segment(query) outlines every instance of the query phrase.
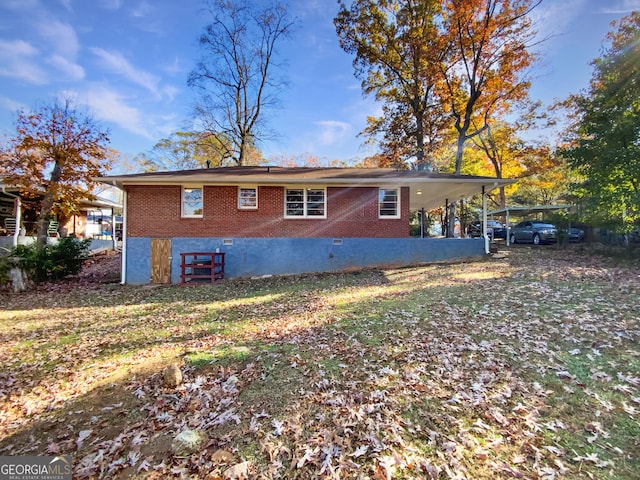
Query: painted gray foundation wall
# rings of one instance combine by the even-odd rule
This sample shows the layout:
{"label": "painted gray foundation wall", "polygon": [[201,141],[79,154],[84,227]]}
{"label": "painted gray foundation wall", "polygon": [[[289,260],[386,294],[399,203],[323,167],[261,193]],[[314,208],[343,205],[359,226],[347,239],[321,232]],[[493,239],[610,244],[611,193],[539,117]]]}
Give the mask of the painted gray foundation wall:
{"label": "painted gray foundation wall", "polygon": [[[484,256],[484,240],[480,238],[423,238],[388,238],[384,239],[366,238],[236,238],[232,239],[214,238],[172,238],[171,283],[180,283],[180,253],[195,252],[214,252],[216,248],[225,253],[225,278],[340,271],[368,267],[382,267],[401,266],[466,258],[479,258]],[[150,284],[151,272],[151,238],[128,238],[126,244],[126,284]],[[232,245],[224,245],[225,241],[232,241]]]}

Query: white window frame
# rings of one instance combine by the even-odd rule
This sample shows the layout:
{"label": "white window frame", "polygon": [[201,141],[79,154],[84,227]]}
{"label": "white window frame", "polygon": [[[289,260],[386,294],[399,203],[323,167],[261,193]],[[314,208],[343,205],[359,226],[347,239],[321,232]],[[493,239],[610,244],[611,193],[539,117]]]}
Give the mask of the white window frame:
{"label": "white window frame", "polygon": [[194,189],[199,189],[201,193],[201,206],[202,212],[204,212],[204,187],[201,185],[183,185],[181,188],[181,218],[202,218],[204,213],[196,214],[190,215],[185,212],[185,190]]}
{"label": "white window frame", "polygon": [[[396,186],[390,186],[388,187],[378,187],[378,219],[401,219],[401,188]],[[395,215],[382,215],[382,204],[381,199],[382,191],[386,191],[389,190],[396,190],[396,211]]]}
{"label": "white window frame", "polygon": [[[258,209],[258,186],[254,185],[239,185],[237,189],[237,198],[238,204],[237,202],[238,209],[243,210],[254,210]],[[242,198],[241,194],[242,190],[255,190],[255,205],[247,206],[242,204]]]}
{"label": "white window frame", "polygon": [[[286,186],[284,189],[284,218],[289,219],[327,219],[327,186]],[[288,208],[287,201],[287,192],[291,190],[302,190],[303,194],[303,215],[287,215]],[[308,190],[319,190],[323,191],[323,215],[308,215]]]}

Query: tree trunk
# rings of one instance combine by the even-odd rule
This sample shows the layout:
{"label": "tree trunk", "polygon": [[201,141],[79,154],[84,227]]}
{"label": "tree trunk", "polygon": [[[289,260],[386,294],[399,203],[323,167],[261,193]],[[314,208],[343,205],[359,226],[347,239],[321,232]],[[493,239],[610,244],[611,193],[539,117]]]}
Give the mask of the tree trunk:
{"label": "tree trunk", "polygon": [[425,159],[424,136],[424,127],[423,122],[422,115],[418,114],[416,116],[416,145],[417,149],[416,154],[416,163],[419,170],[424,169],[425,165]]}
{"label": "tree trunk", "polygon": [[[464,145],[466,140],[465,134],[463,130],[459,130],[457,145],[455,164],[455,175],[460,175],[464,149]],[[452,201],[449,206],[448,219],[447,237],[451,238],[454,237],[455,231],[456,207],[456,202]]]}
{"label": "tree trunk", "polygon": [[18,266],[13,266],[9,271],[8,275],[12,290],[14,293],[18,293],[23,292],[27,290],[26,280],[27,278],[25,273],[23,269]]}
{"label": "tree trunk", "polygon": [[49,222],[51,217],[51,212],[53,205],[53,192],[47,191],[44,196],[41,205],[40,213],[37,220],[37,245],[43,246],[47,244]]}
{"label": "tree trunk", "polygon": [[52,190],[51,185],[57,185],[60,181],[62,174],[62,168],[63,162],[59,160],[56,160],[51,175],[49,183],[50,187],[46,189],[41,205],[40,211],[37,222],[37,244],[41,246],[46,245],[48,233],[49,222],[51,218],[51,214],[54,204],[54,193]]}

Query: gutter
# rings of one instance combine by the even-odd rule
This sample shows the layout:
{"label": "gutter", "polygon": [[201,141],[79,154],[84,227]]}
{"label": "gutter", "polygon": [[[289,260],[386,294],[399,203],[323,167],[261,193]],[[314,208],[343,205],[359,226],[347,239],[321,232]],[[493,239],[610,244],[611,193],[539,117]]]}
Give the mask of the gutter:
{"label": "gutter", "polygon": [[[120,283],[123,285],[126,284],[126,271],[127,249],[127,192],[123,189],[123,197],[122,228],[122,247],[121,270],[121,279]],[[115,239],[115,224],[114,222],[113,234]]]}

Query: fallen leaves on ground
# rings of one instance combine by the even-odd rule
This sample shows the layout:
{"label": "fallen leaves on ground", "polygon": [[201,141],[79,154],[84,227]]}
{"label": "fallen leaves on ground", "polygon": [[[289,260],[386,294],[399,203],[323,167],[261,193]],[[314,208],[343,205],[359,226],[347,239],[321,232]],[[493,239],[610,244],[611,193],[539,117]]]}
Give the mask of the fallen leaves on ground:
{"label": "fallen leaves on ground", "polygon": [[[391,478],[462,479],[519,478],[632,478],[640,468],[640,294],[640,269],[632,264],[621,265],[607,259],[554,248],[514,248],[499,257],[472,263],[441,264],[409,268],[251,280],[230,280],[211,286],[149,288],[87,281],[87,276],[20,295],[3,295],[0,317],[0,454],[73,454],[75,478]],[[205,445],[191,456],[171,456],[172,439],[185,430],[206,433]],[[174,388],[166,386],[162,369],[177,362],[181,365],[182,383]]]}

